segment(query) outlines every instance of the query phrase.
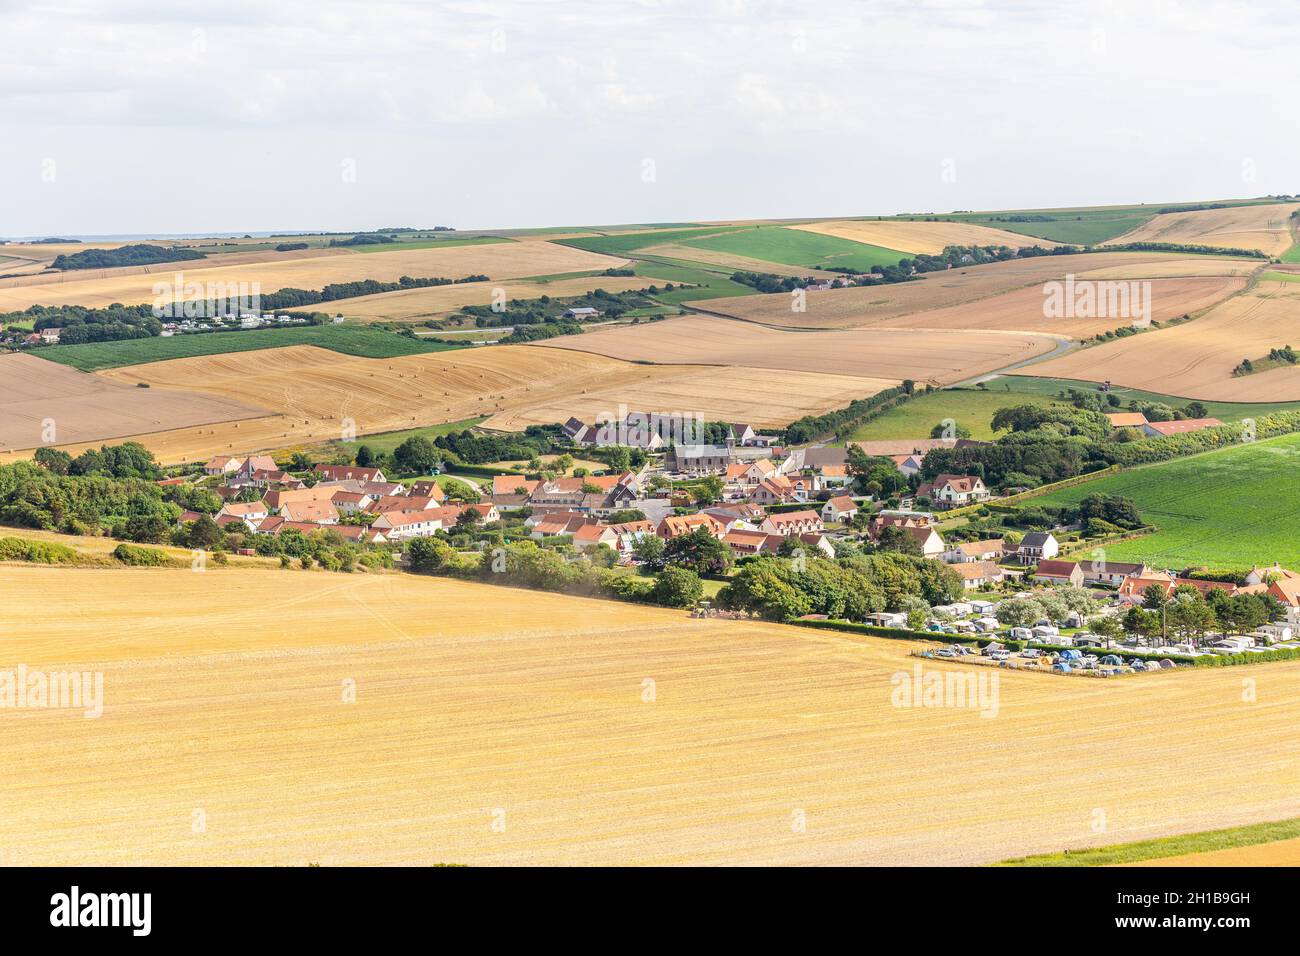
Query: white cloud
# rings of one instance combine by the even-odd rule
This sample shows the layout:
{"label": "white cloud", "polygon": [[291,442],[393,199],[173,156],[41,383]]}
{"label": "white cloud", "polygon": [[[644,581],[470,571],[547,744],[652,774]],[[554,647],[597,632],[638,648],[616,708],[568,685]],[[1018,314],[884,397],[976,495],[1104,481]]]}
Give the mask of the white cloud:
{"label": "white cloud", "polygon": [[[102,4],[67,0],[42,12],[0,3],[0,176],[8,197],[0,229],[11,234],[363,226],[396,221],[491,225],[666,220],[1197,198],[1300,189],[1290,167],[1300,136],[1278,111],[1293,86],[1300,16],[1283,2],[1237,6],[1210,0],[1058,3],[1026,0],[874,0],[868,2],[504,0],[495,3],[322,0]],[[342,156],[357,158],[363,171],[350,191],[336,182]],[[652,190],[640,183],[638,162],[654,156],[662,173]],[[37,188],[41,159],[60,159],[57,182]],[[945,157],[956,160],[959,180],[946,184],[936,173]],[[1256,160],[1258,182],[1240,183],[1242,159]]]}

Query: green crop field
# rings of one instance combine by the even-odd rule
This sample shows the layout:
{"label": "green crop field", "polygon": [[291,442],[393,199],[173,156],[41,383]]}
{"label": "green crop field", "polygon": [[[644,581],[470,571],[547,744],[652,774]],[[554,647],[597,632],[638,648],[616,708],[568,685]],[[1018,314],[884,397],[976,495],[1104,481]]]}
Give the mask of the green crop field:
{"label": "green crop field", "polygon": [[691,247],[723,252],[771,262],[817,269],[845,267],[866,271],[877,265],[894,265],[910,254],[904,252],[831,236],[778,226],[756,226],[710,237],[684,240],[684,244]]}
{"label": "green crop field", "polygon": [[1300,263],[1300,242],[1297,242],[1286,251],[1281,258],[1281,261],[1288,263]]}
{"label": "green crop field", "polygon": [[1120,494],[1133,500],[1146,520],[1159,531],[1133,540],[1109,544],[1104,548],[1107,559],[1145,562],[1154,567],[1236,569],[1278,562],[1287,567],[1300,567],[1300,506],[1294,494],[1300,478],[1300,433],[1125,471],[1031,500],[1033,505],[1073,505],[1090,493]]}
{"label": "green crop field", "polygon": [[416,339],[365,326],[329,325],[194,334],[46,347],[32,352],[40,357],[86,371],[90,371],[188,357],[275,348],[294,345],[312,345],[351,355],[370,358],[389,358],[404,355],[450,350],[456,346]]}
{"label": "green crop field", "polygon": [[677,305],[686,301],[757,294],[754,288],[732,281],[727,272],[708,269],[697,264],[657,257],[653,259],[638,262],[634,268],[637,275],[665,282],[680,283],[689,283],[693,288],[675,289],[671,292],[661,292],[653,298],[667,305]]}
{"label": "green crop field", "polygon": [[1259,277],[1260,281],[1300,282],[1300,274],[1295,273],[1269,272],[1262,273]]}
{"label": "green crop field", "polygon": [[[1115,387],[1109,392],[1102,392],[1096,384],[1062,379],[1006,376],[987,382],[984,389],[974,387],[950,388],[919,396],[889,411],[877,419],[862,426],[849,436],[850,441],[928,437],[933,426],[949,418],[970,429],[972,438],[988,440],[995,436],[990,427],[991,418],[998,409],[1019,404],[1047,404],[1060,400],[1060,392],[1072,389],[1104,395],[1115,394],[1122,404],[1113,411],[1125,411],[1131,399],[1143,403],[1160,402],[1176,408],[1186,405],[1189,400],[1142,390]],[[1257,417],[1278,411],[1300,409],[1300,403],[1233,403],[1204,401],[1210,416],[1226,421],[1237,421],[1249,417]]]}

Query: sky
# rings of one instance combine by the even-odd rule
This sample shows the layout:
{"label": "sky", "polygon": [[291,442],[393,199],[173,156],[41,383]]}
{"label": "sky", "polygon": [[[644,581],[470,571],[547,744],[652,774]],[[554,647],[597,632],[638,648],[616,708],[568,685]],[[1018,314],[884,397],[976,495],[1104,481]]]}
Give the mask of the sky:
{"label": "sky", "polygon": [[1034,0],[817,0],[532,0],[494,3],[297,0],[158,3],[0,0],[0,237],[454,226],[463,229],[833,216],[1201,200],[1300,192],[1300,127],[1284,109],[1300,74],[1300,9],[1292,2],[1038,2]]}

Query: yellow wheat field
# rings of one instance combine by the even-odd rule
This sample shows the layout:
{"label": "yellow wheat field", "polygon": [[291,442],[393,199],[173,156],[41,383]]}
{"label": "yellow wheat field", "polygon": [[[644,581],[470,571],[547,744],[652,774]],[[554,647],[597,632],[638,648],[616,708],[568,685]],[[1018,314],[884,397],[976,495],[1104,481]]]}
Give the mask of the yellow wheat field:
{"label": "yellow wheat field", "polygon": [[790,296],[762,294],[692,303],[702,309],[776,327],[819,329],[843,329],[869,326],[884,320],[977,302],[1018,289],[1034,286],[1072,274],[1089,279],[1144,279],[1230,276],[1247,275],[1261,266],[1260,262],[1151,253],[1097,253],[1020,259],[926,274],[914,282],[807,292],[805,312],[792,312]]}
{"label": "yellow wheat field", "polygon": [[639,410],[699,412],[714,420],[750,420],[763,425],[785,424],[806,414],[823,412],[876,392],[891,383],[868,375],[792,375],[788,379],[752,369],[723,369],[690,365],[640,365],[576,351],[545,351],[524,346],[507,346],[381,359],[357,358],[308,345],[171,360],[104,371],[98,374],[128,385],[147,381],[157,393],[172,389],[226,397],[267,410],[264,418],[140,435],[135,438],[166,462],[189,461],[215,454],[280,448],[341,437],[348,429],[364,435],[489,415],[488,426],[506,429],[565,420],[570,414],[592,418],[600,411],[617,412],[620,403]]}
{"label": "yellow wheat field", "polygon": [[514,299],[534,299],[544,295],[555,297],[577,296],[600,288],[610,293],[645,288],[656,283],[644,277],[611,277],[593,276],[548,281],[524,280],[467,283],[407,290],[335,301],[306,311],[326,308],[332,314],[336,313],[364,322],[399,321],[415,321],[451,311],[467,305],[489,305],[501,289],[505,302]]}
{"label": "yellow wheat field", "polygon": [[[1165,673],[1108,682],[1000,672],[996,717],[969,708],[894,707],[895,675],[914,673],[909,643],[841,636],[770,624],[690,620],[684,613],[409,576],[266,570],[44,569],[2,566],[8,667],[91,669],[104,674],[104,712],[98,720],[59,710],[1,710],[8,769],[0,778],[0,841],[9,864],[569,864],[960,864],[1263,821],[1293,815],[1300,738],[1276,731],[1300,717],[1300,662],[1253,666],[1259,703],[1242,703],[1241,675],[1231,668]],[[1093,832],[1098,809],[1105,813],[1106,833]]]}
{"label": "yellow wheat field", "polygon": [[935,222],[900,220],[839,220],[796,225],[791,228],[916,254],[938,255],[948,246],[1005,246],[1016,248],[1038,245],[1043,248],[1055,248],[1060,243],[976,224],[960,222]]}
{"label": "yellow wheat field", "polygon": [[[155,282],[170,282],[176,273],[182,273],[185,281],[206,285],[211,282],[259,282],[263,293],[289,287],[315,290],[331,283],[361,280],[395,281],[402,276],[458,278],[481,273],[495,279],[606,269],[623,265],[625,260],[542,241],[511,242],[366,253],[322,254],[322,250],[312,250],[272,261],[260,261],[267,253],[232,253],[192,262],[168,263],[148,267],[150,272],[92,278],[64,276],[61,281],[41,284],[38,277],[4,280],[5,286],[0,288],[0,311],[19,310],[34,304],[74,304],[102,306],[112,303],[136,304],[153,302]],[[256,262],[225,264],[234,256],[258,258]]]}
{"label": "yellow wheat field", "polygon": [[1232,371],[1242,359],[1258,360],[1272,349],[1300,342],[1300,284],[1265,279],[1247,293],[1230,298],[1192,322],[1123,339],[1039,363],[1015,373],[1099,381],[1109,378],[1113,383],[1183,397],[1222,401],[1257,402],[1300,400],[1300,368],[1285,367],[1234,378]]}
{"label": "yellow wheat field", "polygon": [[1144,241],[1195,244],[1226,248],[1257,249],[1273,256],[1279,256],[1293,244],[1288,222],[1291,213],[1300,208],[1300,204],[1266,204],[1160,214],[1127,233],[1110,240],[1110,244]]}
{"label": "yellow wheat field", "polygon": [[[897,381],[902,379],[947,384],[1047,353],[1058,344],[1046,335],[958,330],[919,331],[870,329],[809,332],[782,330],[706,316],[690,316],[634,326],[623,326],[537,343],[537,347],[559,350],[579,349],[630,361],[689,362],[862,376]],[[771,377],[774,385],[782,380],[779,373]],[[785,386],[773,387],[773,394],[779,394]]]}

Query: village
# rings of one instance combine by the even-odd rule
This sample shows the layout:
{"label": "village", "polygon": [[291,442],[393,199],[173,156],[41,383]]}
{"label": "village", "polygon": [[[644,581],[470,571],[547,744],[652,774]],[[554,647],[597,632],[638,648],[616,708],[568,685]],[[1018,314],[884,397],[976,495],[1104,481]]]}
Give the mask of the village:
{"label": "village", "polygon": [[[688,603],[696,616],[729,616],[725,588],[749,562],[771,556],[800,567],[810,559],[893,553],[942,569],[946,597],[926,602],[914,594],[843,623],[948,642],[937,654],[962,660],[1107,676],[1186,664],[1200,657],[1253,655],[1300,649],[1292,630],[1300,625],[1300,574],[1281,567],[1253,568],[1243,581],[1213,580],[1131,562],[1068,556],[1085,544],[1077,525],[971,537],[995,497],[979,476],[947,474],[916,484],[926,453],[978,444],[966,438],[921,438],[788,448],[745,423],[730,423],[719,443],[678,444],[631,414],[617,431],[617,443],[641,452],[642,465],[621,470],[575,468],[572,473],[479,472],[395,480],[378,465],[319,463],[292,472],[267,455],[218,455],[202,465],[201,474],[172,476],[162,483],[196,483],[214,492],[223,504],[213,516],[185,510],[176,522],[179,531],[209,517],[248,554],[264,553],[257,541],[326,531],[353,545],[387,549],[409,568],[410,542],[433,538],[480,559],[485,548],[528,541],[568,562],[653,578],[671,541],[683,552],[703,543],[715,558],[690,565],[702,579]],[[610,432],[571,418],[562,428],[574,456],[608,442]],[[1146,423],[1140,414],[1116,413],[1115,428],[1209,427],[1215,420]],[[888,492],[876,492],[881,466],[896,470],[898,483]],[[798,613],[795,623],[832,624],[831,614]],[[1185,604],[1219,611],[1207,619],[1183,608]]]}

